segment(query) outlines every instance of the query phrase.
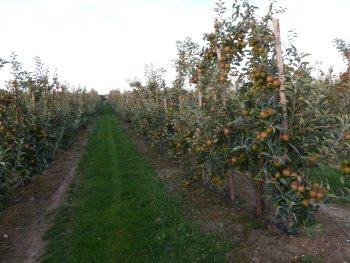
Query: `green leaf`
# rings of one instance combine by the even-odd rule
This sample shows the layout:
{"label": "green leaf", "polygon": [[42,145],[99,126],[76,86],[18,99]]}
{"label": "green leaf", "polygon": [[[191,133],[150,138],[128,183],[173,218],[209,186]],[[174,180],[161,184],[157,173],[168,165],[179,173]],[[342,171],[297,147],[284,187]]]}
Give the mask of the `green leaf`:
{"label": "green leaf", "polygon": [[270,153],[266,152],[262,152],[258,155],[263,155],[268,157],[271,158],[272,157]]}
{"label": "green leaf", "polygon": [[284,184],[282,185],[287,186],[289,184],[287,180],[284,178],[280,178],[279,180],[281,184]]}

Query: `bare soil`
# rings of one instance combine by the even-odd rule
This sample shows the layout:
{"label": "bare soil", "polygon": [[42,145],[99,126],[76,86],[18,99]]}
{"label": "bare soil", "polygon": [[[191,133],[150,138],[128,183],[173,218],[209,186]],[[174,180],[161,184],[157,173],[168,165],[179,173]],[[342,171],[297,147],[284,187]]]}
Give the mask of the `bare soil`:
{"label": "bare soil", "polygon": [[273,223],[266,221],[260,221],[254,218],[255,204],[255,188],[251,181],[241,174],[235,174],[234,179],[235,186],[240,186],[236,191],[239,202],[233,203],[216,191],[209,191],[200,185],[194,185],[184,186],[182,172],[176,162],[162,159],[155,149],[150,148],[150,144],[135,136],[131,136],[138,149],[151,163],[171,194],[175,196],[184,215],[207,233],[218,234],[224,238],[233,241],[235,245],[231,252],[227,257],[229,262],[249,263],[254,262],[268,263],[293,262],[301,262],[312,259],[327,263],[350,263],[350,211],[348,207],[332,204],[322,205],[316,219],[320,226],[320,231],[313,231],[310,237],[307,232],[297,235],[290,235],[278,228]]}
{"label": "bare soil", "polygon": [[[318,215],[318,221],[321,226],[321,231],[316,232],[310,237],[305,233],[299,236],[289,235],[277,228],[272,223],[257,220],[252,216],[255,209],[255,192],[254,185],[242,175],[235,174],[235,185],[239,185],[239,189],[235,189],[238,195],[239,204],[233,203],[216,191],[211,191],[197,184],[183,186],[183,173],[176,162],[162,159],[157,151],[150,148],[149,144],[137,137],[130,135],[139,151],[153,166],[155,170],[164,183],[170,194],[176,197],[180,209],[185,217],[199,226],[202,231],[219,235],[234,242],[232,250],[227,256],[229,262],[259,262],[263,263],[286,262],[299,262],[303,259],[317,259],[321,262],[332,263],[350,263],[350,208],[332,204],[322,206]],[[68,187],[76,176],[79,161],[84,151],[84,147],[92,130],[92,126],[80,133],[76,142],[70,150],[57,154],[52,164],[44,173],[22,189],[13,202],[0,216],[0,262],[39,262],[42,254],[44,253],[46,244],[42,237],[51,224],[56,210],[64,201]]]}
{"label": "bare soil", "polygon": [[28,184],[21,188],[19,192],[12,202],[0,215],[0,262],[5,263],[29,263],[40,262],[41,257],[45,251],[46,242],[43,240],[43,236],[50,226],[53,220],[56,209],[60,207],[64,200],[69,186],[77,175],[77,169],[86,144],[95,124],[91,124],[86,128],[82,130],[78,133],[77,139],[69,150],[58,153],[49,167],[41,175],[36,177]]}

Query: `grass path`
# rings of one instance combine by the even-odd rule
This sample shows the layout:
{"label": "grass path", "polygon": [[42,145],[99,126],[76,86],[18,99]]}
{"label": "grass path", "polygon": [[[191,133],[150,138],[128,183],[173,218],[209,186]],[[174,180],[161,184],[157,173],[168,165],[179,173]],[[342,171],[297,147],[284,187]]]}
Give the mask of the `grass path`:
{"label": "grass path", "polygon": [[205,235],[184,219],[177,209],[176,201],[169,197],[160,181],[151,167],[138,153],[107,106],[102,111],[93,134],[89,141],[86,153],[81,162],[80,167],[81,178],[78,184],[71,185],[70,196],[65,205],[58,212],[54,225],[45,236],[48,241],[47,252],[42,262],[77,262],[82,263],[103,262],[226,262],[225,253],[233,248],[231,244],[213,236]]}

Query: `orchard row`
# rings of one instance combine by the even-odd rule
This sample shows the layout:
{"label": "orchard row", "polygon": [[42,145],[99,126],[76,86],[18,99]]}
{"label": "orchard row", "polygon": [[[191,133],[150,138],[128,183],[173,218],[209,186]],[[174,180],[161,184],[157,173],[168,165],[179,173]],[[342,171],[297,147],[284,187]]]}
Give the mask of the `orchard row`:
{"label": "orchard row", "polygon": [[[201,48],[189,39],[177,43],[178,57],[175,62],[177,76],[170,87],[165,87],[162,70],[148,69],[146,73],[146,83],[137,80],[131,82],[132,92],[111,91],[108,98],[115,111],[140,134],[148,137],[163,151],[170,157],[179,159],[180,163],[188,170],[185,185],[198,180],[210,185],[225,186],[229,189],[231,198],[235,198],[232,176],[235,170],[247,175],[256,182],[257,196],[257,215],[263,214],[263,204],[273,208],[277,219],[290,229],[313,222],[315,212],[329,190],[329,186],[323,182],[310,180],[308,176],[312,170],[321,165],[338,164],[343,176],[339,178],[346,188],[350,186],[350,117],[349,95],[350,89],[350,70],[336,77],[331,70],[318,78],[310,76],[313,70],[305,60],[307,54],[299,53],[293,44],[283,43],[284,48],[283,57],[278,21],[273,20],[273,14],[284,11],[275,9],[271,3],[266,15],[262,17],[255,15],[256,8],[247,1],[243,0],[235,3],[229,17],[224,17],[227,11],[222,2],[218,2],[215,9],[217,13],[212,32],[203,35],[208,44]],[[350,46],[337,46],[344,56],[349,55]],[[191,89],[186,88],[187,83],[191,83]]]}
{"label": "orchard row", "polygon": [[38,57],[36,61],[36,69],[32,74],[25,71],[17,60],[15,54],[7,64],[2,60],[3,66],[8,67],[12,66],[12,79],[7,82],[6,89],[0,89],[0,208],[11,194],[19,186],[34,176],[39,174],[49,164],[57,150],[67,147],[74,138],[78,129],[86,124],[89,117],[95,113],[100,104],[100,98],[96,91],[88,92],[84,89],[69,90],[69,86],[60,82],[56,76],[50,81],[48,71]]}

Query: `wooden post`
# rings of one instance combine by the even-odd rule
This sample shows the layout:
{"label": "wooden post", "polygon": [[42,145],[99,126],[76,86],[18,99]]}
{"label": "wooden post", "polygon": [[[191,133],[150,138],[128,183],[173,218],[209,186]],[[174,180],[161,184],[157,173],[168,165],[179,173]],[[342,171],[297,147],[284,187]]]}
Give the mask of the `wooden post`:
{"label": "wooden post", "polygon": [[198,104],[199,108],[202,108],[203,106],[203,92],[202,88],[201,83],[202,75],[201,73],[198,73],[198,81],[200,84],[198,84],[197,83],[196,88],[198,92]]}
{"label": "wooden post", "polygon": [[183,111],[183,98],[181,94],[179,96],[179,113],[181,114]]}
{"label": "wooden post", "polygon": [[155,91],[155,96],[157,108],[159,105],[159,101],[157,89]]}
{"label": "wooden post", "polygon": [[231,201],[235,201],[236,198],[234,188],[233,175],[233,171],[231,170],[230,169],[227,173],[228,187]]}
{"label": "wooden post", "polygon": [[201,109],[203,106],[203,99],[202,101],[203,96],[202,89],[201,88],[197,88],[198,90],[198,105]]}
{"label": "wooden post", "polygon": [[350,51],[349,51],[345,54],[348,59],[348,75],[350,79]]}
{"label": "wooden post", "polygon": [[163,79],[162,81],[161,88],[163,91],[164,92],[160,94],[163,95],[164,107],[165,115],[168,116],[167,101],[167,92],[165,86],[165,80]]}
{"label": "wooden post", "polygon": [[35,95],[33,89],[31,92],[32,100],[32,105],[34,109],[36,105],[35,99]]}
{"label": "wooden post", "polygon": [[204,169],[202,165],[201,167],[201,174],[203,184],[204,183],[206,178],[205,174],[206,176],[206,174]]}
{"label": "wooden post", "polygon": [[16,119],[16,123],[19,124],[20,119],[19,102],[19,97],[17,85],[17,80],[14,80],[12,83],[12,85],[15,97],[15,103]]}
{"label": "wooden post", "polygon": [[[263,192],[263,180],[262,180],[259,178],[257,182],[257,192],[256,209],[256,213],[257,217],[261,217],[263,213],[263,202],[262,198]],[[260,156],[259,159],[259,172],[261,172],[263,165],[264,161],[263,157]]]}
{"label": "wooden post", "polygon": [[[350,51],[347,51],[345,54],[346,58],[347,56],[348,62],[348,81],[347,90],[348,94],[349,95],[350,87]],[[348,101],[349,103],[349,97],[348,95]]]}
{"label": "wooden post", "polygon": [[281,83],[281,85],[279,89],[279,100],[282,110],[282,120],[281,127],[282,129],[281,134],[288,134],[287,102],[284,84],[284,70],[282,52],[281,44],[280,31],[279,20],[274,18],[273,23],[273,28],[276,44],[275,49],[276,53],[276,57],[278,69],[278,77]]}
{"label": "wooden post", "polygon": [[222,104],[223,108],[227,108],[226,107],[227,94],[226,85],[222,85],[221,90],[221,94]]}
{"label": "wooden post", "polygon": [[219,48],[216,49],[218,61],[220,64],[222,55],[221,53],[221,49]]}
{"label": "wooden post", "polygon": [[[226,83],[222,84],[220,79],[219,81],[219,85],[221,100],[223,108],[226,108],[226,102],[227,98],[226,89]],[[222,58],[221,49],[219,48],[217,48],[216,52],[217,50],[218,65],[220,73],[221,76],[222,69],[220,69],[220,63],[222,63],[221,58]]]}
{"label": "wooden post", "polygon": [[167,103],[167,99],[165,95],[164,96],[164,108],[166,116],[168,116]]}

